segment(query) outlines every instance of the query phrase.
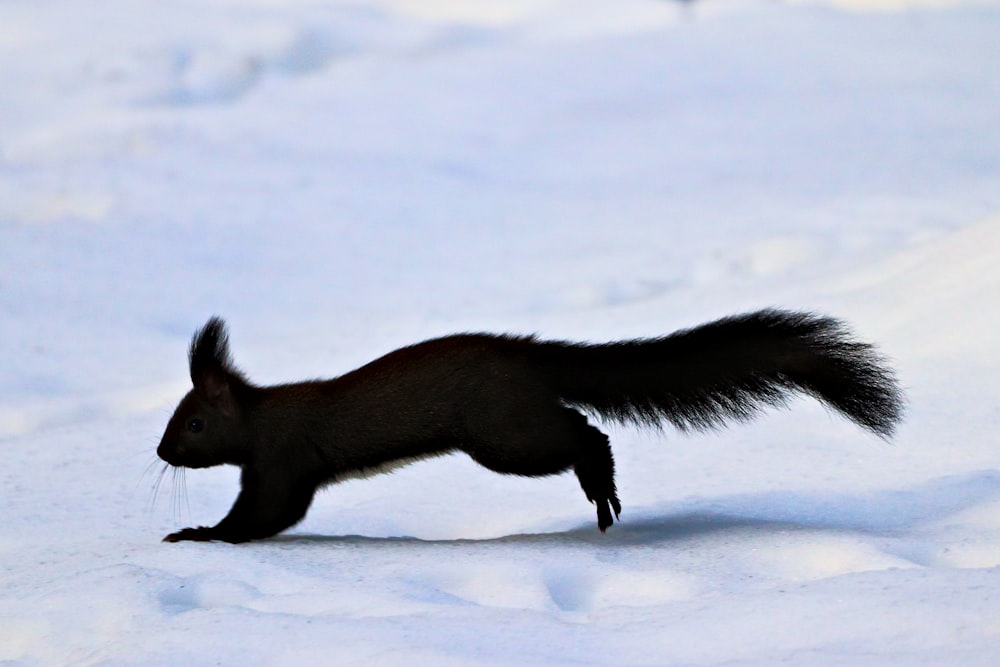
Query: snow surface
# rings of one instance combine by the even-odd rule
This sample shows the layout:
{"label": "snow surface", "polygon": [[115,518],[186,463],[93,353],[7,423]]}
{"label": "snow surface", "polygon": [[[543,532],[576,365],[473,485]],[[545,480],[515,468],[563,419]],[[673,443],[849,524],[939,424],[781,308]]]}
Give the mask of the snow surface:
{"label": "snow surface", "polygon": [[[1000,309],[1000,4],[993,2],[818,2],[599,0],[297,0],[7,1],[0,9],[0,663],[18,665],[994,665],[1000,652]],[[894,359],[909,396],[908,418],[894,443],[882,443],[805,399],[745,427],[692,437],[612,426],[624,520],[603,536],[572,474],[538,481],[499,477],[458,456],[416,464],[391,475],[341,484],[320,493],[304,523],[276,539],[244,545],[159,542],[169,531],[219,520],[236,495],[236,469],[162,473],[153,451],[168,416],[187,388],[185,357],[189,335],[214,312],[229,318],[236,360],[258,383],[337,375],[406,342],[460,330],[512,331],[592,341],[659,334],[769,304],[843,316]]]}

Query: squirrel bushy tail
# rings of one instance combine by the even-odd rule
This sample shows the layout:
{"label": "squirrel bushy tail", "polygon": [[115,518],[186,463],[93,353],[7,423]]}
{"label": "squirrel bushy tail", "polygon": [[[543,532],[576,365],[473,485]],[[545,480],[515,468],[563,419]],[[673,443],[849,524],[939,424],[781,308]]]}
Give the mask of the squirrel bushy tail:
{"label": "squirrel bushy tail", "polygon": [[682,430],[705,430],[722,426],[731,421],[746,421],[766,407],[783,406],[794,392],[813,396],[866,429],[887,439],[902,416],[903,398],[893,371],[873,346],[855,339],[847,327],[837,319],[805,313],[769,309],[725,318],[658,338],[631,340],[606,344],[541,343],[536,349],[537,361],[543,365],[558,394],[567,404],[591,410],[614,421],[652,425],[668,422]]}

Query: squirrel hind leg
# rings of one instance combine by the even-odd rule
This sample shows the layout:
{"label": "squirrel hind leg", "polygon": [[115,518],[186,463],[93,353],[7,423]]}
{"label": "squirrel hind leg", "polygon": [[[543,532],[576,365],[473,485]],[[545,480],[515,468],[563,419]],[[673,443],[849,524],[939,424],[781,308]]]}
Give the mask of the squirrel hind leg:
{"label": "squirrel hind leg", "polygon": [[535,410],[522,416],[518,422],[500,421],[480,425],[476,432],[479,437],[468,438],[462,448],[478,463],[495,472],[535,477],[557,474],[572,468],[588,500],[596,505],[599,529],[604,532],[620,514],[621,510],[614,479],[614,462],[608,437],[588,422],[587,417],[573,408],[557,405]]}
{"label": "squirrel hind leg", "polygon": [[602,533],[616,520],[620,518],[621,506],[617,493],[614,462],[609,438],[597,428],[587,423],[586,418],[580,415],[581,419],[577,426],[577,437],[580,444],[579,456],[574,466],[574,471],[588,500],[596,505],[598,526]]}

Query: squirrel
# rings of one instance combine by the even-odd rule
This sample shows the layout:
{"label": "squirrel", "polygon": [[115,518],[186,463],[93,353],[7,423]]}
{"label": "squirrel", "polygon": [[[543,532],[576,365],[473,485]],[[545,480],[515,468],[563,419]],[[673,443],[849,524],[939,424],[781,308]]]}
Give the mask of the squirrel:
{"label": "squirrel", "polygon": [[810,313],[769,309],[727,317],[665,336],[595,344],[540,340],[531,335],[457,334],[403,347],[335,379],[266,386],[255,385],[232,363],[225,321],[214,316],[194,334],[188,354],[193,389],[182,399],[168,423],[157,450],[158,457],[174,467],[201,468],[229,464],[241,467],[240,491],[229,513],[215,525],[187,528],[165,536],[164,542],[220,540],[235,543],[271,537],[303,519],[318,488],[347,479],[373,475],[425,458],[461,451],[486,468],[499,473],[541,478],[573,469],[588,500],[596,506],[598,528],[604,532],[621,514],[609,437],[589,422],[586,414],[611,421],[654,427],[667,422],[682,431],[700,431],[749,420],[768,407],[781,407],[796,393],[810,395],[876,435],[888,439],[902,416],[904,399],[893,371],[872,345],[857,340],[841,320]]}

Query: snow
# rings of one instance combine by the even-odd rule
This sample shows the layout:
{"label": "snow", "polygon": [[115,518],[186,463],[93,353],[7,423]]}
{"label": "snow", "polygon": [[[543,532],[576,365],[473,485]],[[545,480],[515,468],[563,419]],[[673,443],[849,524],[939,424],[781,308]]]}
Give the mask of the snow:
{"label": "snow", "polygon": [[[0,663],[19,665],[313,664],[544,665],[993,665],[1000,650],[1000,439],[997,435],[1000,213],[1000,3],[980,2],[706,0],[683,4],[645,0],[284,1],[14,2],[0,3],[0,506]],[[843,316],[892,358],[909,395],[907,419],[893,443],[878,441],[805,399],[746,426],[694,437],[611,426],[624,519],[603,535],[572,474],[538,481],[499,477],[458,456],[422,462],[382,477],[345,482],[320,493],[304,523],[275,539],[244,545],[159,542],[170,531],[221,519],[237,493],[236,469],[162,473],[153,451],[172,408],[187,389],[185,354],[190,334],[215,312],[229,320],[235,361],[256,381],[267,383],[337,375],[400,345],[456,330],[508,331],[593,341],[660,334],[727,314],[773,305]]]}

